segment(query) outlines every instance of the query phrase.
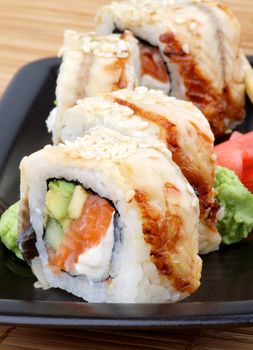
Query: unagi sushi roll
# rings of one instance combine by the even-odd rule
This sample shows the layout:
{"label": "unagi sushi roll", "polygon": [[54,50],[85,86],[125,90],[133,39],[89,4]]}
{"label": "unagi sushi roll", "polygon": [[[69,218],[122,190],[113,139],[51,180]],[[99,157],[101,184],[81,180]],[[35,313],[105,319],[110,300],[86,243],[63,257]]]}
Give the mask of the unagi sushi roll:
{"label": "unagi sushi roll", "polygon": [[164,142],[172,153],[173,161],[178,165],[185,176],[198,195],[200,202],[200,234],[199,249],[202,254],[218,249],[221,239],[216,227],[217,220],[216,215],[219,208],[215,199],[215,193],[213,189],[216,160],[214,153],[214,137],[208,122],[201,112],[191,103],[166,96],[161,91],[149,90],[143,86],[132,91],[126,90],[121,90],[95,98],[88,98],[79,101],[76,106],[66,111],[59,134],[62,142],[75,140],[78,136],[83,136],[89,129],[98,125],[103,125],[108,128],[116,130],[122,134],[147,140],[157,139]]}
{"label": "unagi sushi roll", "polygon": [[[198,200],[181,171],[171,159],[171,153],[163,144],[156,141],[149,142],[124,136],[114,131],[104,128],[94,128],[85,137],[57,146],[48,146],[21,161],[21,196],[19,230],[21,250],[30,262],[34,272],[44,288],[55,287],[63,289],[90,302],[176,302],[194,292],[199,287],[202,262],[198,255],[198,233],[199,211]],[[32,237],[28,248],[29,236]]]}
{"label": "unagi sushi roll", "polygon": [[[125,32],[121,34],[114,34],[106,36],[99,36],[92,33],[80,33],[73,31],[67,30],[64,35],[64,44],[60,52],[62,58],[62,62],[57,80],[56,95],[56,100],[57,106],[51,113],[47,123],[49,131],[57,130],[61,124],[61,119],[64,112],[67,108],[73,107],[78,99],[116,90],[123,88],[133,88],[138,78],[139,64],[139,49],[136,40],[130,32]],[[57,142],[58,138],[57,132],[54,132],[54,141]]]}
{"label": "unagi sushi roll", "polygon": [[[240,24],[230,9],[225,6],[210,0],[130,0],[121,2],[115,2],[102,8],[97,17],[97,32],[107,34],[114,32],[119,32],[129,29],[139,41],[141,69],[140,84],[145,85],[147,81],[147,74],[162,82],[170,82],[170,89],[169,94],[178,98],[191,101],[201,110],[208,120],[216,137],[221,136],[243,120],[244,111],[245,81],[250,96],[252,96],[253,72],[245,62],[245,57],[240,48]],[[148,87],[157,88],[157,83],[153,84],[152,79],[148,79]],[[159,63],[160,69],[153,69]]]}

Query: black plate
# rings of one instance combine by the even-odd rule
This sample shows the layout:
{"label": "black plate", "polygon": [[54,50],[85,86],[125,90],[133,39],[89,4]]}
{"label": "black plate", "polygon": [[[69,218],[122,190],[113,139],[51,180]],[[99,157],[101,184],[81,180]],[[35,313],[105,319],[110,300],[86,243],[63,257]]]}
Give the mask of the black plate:
{"label": "black plate", "polygon": [[[19,260],[0,243],[0,323],[20,324],[55,325],[78,327],[86,326],[155,327],[179,326],[215,325],[253,323],[253,238],[240,244],[228,247],[222,247],[219,252],[212,253],[204,257],[202,284],[198,291],[185,301],[173,305],[167,304],[87,304],[80,299],[57,289],[45,291],[36,289],[32,286],[35,280],[27,266]],[[0,160],[0,198],[11,204],[19,198],[19,177],[18,166],[22,157],[29,154],[50,142],[50,136],[46,133],[45,120],[53,105],[56,80],[59,62],[55,57],[34,62],[22,68],[14,78],[5,93],[0,104],[0,143],[1,147]],[[253,130],[253,107],[248,104],[246,120],[239,130],[246,131]]]}

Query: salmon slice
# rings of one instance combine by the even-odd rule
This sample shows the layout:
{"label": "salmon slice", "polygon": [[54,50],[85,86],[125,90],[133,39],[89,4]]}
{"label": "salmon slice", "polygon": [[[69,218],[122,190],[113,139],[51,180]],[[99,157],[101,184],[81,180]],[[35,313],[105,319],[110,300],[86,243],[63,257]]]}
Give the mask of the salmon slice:
{"label": "salmon slice", "polygon": [[98,196],[90,193],[83,207],[80,218],[74,221],[69,227],[57,252],[49,251],[49,264],[56,273],[62,270],[69,272],[71,271],[75,263],[77,263],[79,255],[88,249],[98,245],[106,234],[109,228],[114,210],[107,200]]}

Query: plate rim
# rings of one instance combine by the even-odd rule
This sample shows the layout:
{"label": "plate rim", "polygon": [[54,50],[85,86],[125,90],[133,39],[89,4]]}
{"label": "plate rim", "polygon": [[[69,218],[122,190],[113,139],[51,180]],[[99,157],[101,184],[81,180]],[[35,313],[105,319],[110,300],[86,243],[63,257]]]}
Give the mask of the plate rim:
{"label": "plate rim", "polygon": [[[6,299],[0,299],[0,324],[21,325],[53,326],[60,327],[89,327],[154,328],[183,327],[227,325],[232,325],[253,324],[253,299],[249,300],[216,302],[186,302],[174,304],[109,304],[110,303],[96,304],[83,302],[67,301],[53,301]],[[26,79],[32,75],[34,78],[34,67],[39,67],[43,72],[48,73],[52,69],[57,67],[61,61],[56,57],[50,57],[33,61],[20,68],[14,76],[3,94],[0,103],[0,112],[9,105],[11,99],[21,91],[17,88],[18,82]],[[0,154],[0,170],[5,160],[16,136],[24,120],[20,120],[16,117],[13,130],[11,132],[10,142],[4,145],[3,158]],[[88,315],[84,313],[80,314],[80,310],[92,310],[102,305],[106,312],[111,307],[118,307],[120,313],[117,318],[108,316],[105,312],[104,315]],[[135,313],[137,309],[143,307],[150,310],[149,316],[141,316]],[[2,134],[6,134],[9,127],[8,123],[0,122],[0,141]],[[45,78],[43,76],[34,83],[34,89],[35,93],[43,83]],[[161,313],[157,314],[157,310],[162,307],[166,309],[165,305],[169,308],[169,313]],[[185,311],[180,314],[173,314],[175,308]],[[253,56],[248,56],[249,61],[253,64]]]}
{"label": "plate rim", "polygon": [[[143,328],[148,327],[152,328],[183,327],[212,326],[253,324],[253,300],[241,301],[219,302],[185,302],[180,304],[121,304],[76,302],[52,301],[31,301],[0,299],[0,324],[21,325],[29,325],[67,327],[134,327]],[[186,315],[172,315],[168,316],[154,315],[150,313],[149,317],[145,316],[136,316],[133,310],[139,307],[147,307],[156,311],[165,305],[173,311],[173,305],[181,305],[181,308],[187,310]],[[116,318],[107,316],[92,316],[82,313],[82,309],[94,309],[102,307],[106,308],[116,307],[120,310],[129,309],[133,316],[121,314]],[[195,308],[200,309],[202,314],[192,312]],[[33,312],[27,312],[27,308],[33,308]],[[51,314],[47,314],[50,309]]]}

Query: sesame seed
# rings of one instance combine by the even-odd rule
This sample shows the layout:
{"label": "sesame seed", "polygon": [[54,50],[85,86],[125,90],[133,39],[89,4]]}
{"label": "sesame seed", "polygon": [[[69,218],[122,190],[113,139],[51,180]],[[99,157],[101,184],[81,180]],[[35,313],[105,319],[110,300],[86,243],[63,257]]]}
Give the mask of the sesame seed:
{"label": "sesame seed", "polygon": [[134,190],[130,190],[126,192],[125,197],[125,201],[129,203],[130,202],[132,201],[135,195],[135,191]]}
{"label": "sesame seed", "polygon": [[138,129],[141,130],[142,130],[146,129],[149,125],[149,123],[145,121],[142,122],[138,125]]}
{"label": "sesame seed", "polygon": [[185,19],[181,17],[177,17],[175,20],[175,23],[180,24],[181,24],[185,23]]}
{"label": "sesame seed", "polygon": [[148,90],[148,88],[143,86],[139,87],[138,86],[135,90],[135,92],[140,93],[146,93]]}
{"label": "sesame seed", "polygon": [[185,53],[189,53],[190,51],[189,45],[186,43],[185,42],[182,46],[182,48]]}
{"label": "sesame seed", "polygon": [[195,31],[197,27],[197,22],[193,21],[191,21],[189,25],[189,29],[192,31]]}

